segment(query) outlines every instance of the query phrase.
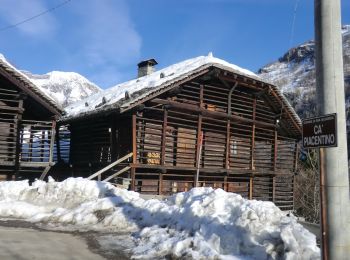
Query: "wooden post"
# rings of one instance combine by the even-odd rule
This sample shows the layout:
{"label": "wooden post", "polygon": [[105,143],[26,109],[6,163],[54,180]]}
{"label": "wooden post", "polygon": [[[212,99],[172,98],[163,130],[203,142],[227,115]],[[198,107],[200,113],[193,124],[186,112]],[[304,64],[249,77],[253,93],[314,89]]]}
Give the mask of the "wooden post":
{"label": "wooden post", "polygon": [[203,108],[204,106],[204,86],[202,85],[200,85],[200,105],[199,103],[200,108]]}
{"label": "wooden post", "polygon": [[228,185],[227,180],[227,176],[228,175],[224,176],[224,190],[227,191],[228,191]]}
{"label": "wooden post", "polygon": [[249,199],[252,200],[253,198],[253,176],[251,176],[249,180]]}
{"label": "wooden post", "polygon": [[[203,115],[199,114],[198,119],[197,133],[196,154],[196,161],[195,165],[199,168],[198,169],[201,167],[200,163],[201,149],[201,145],[203,140],[201,140],[202,130],[202,116]],[[196,175],[197,177],[197,172],[195,173],[194,182],[194,187],[197,187],[198,183],[196,182],[198,181]]]}
{"label": "wooden post", "polygon": [[[44,161],[45,141],[45,130],[41,130],[41,137],[40,144],[41,142],[40,148],[41,146],[40,153],[40,159],[42,163]],[[49,135],[48,136],[49,138]]]}
{"label": "wooden post", "polygon": [[22,116],[23,110],[22,111],[23,106],[23,99],[20,99],[19,102],[19,107],[20,109],[17,115],[17,120],[16,139],[16,146],[15,153],[16,151],[15,158],[15,180],[19,179],[18,178],[19,171],[20,167],[20,161],[21,143],[20,141],[21,135]]}
{"label": "wooden post", "polygon": [[[137,124],[136,118],[136,114],[133,114],[132,117],[132,146],[133,160],[133,164],[134,166],[137,162],[137,143],[136,134],[137,136],[136,127],[136,122]],[[131,170],[131,190],[135,191],[135,167],[132,167]]]}
{"label": "wooden post", "polygon": [[196,169],[197,167],[195,180],[194,184],[195,182],[195,187],[198,187],[199,174],[201,161],[201,157],[203,141],[203,132],[200,133],[199,142],[199,150],[197,160],[197,162]]}
{"label": "wooden post", "polygon": [[117,148],[116,130],[116,116],[117,115],[113,114],[111,116],[111,126],[110,139],[111,151],[110,149],[111,155],[111,162],[116,160],[118,159]]}
{"label": "wooden post", "polygon": [[255,141],[255,129],[256,111],[256,101],[257,103],[256,97],[254,97],[253,104],[252,121],[253,119],[252,128],[252,132],[251,149],[251,167],[250,165],[251,170],[255,170],[254,159]]}
{"label": "wooden post", "polygon": [[230,166],[229,164],[231,163],[229,162],[230,156],[230,121],[228,118],[227,122],[226,133],[226,147],[225,164],[225,169],[228,170]]}
{"label": "wooden post", "polygon": [[60,162],[62,161],[61,154],[60,139],[60,133],[59,126],[56,122],[56,129],[55,133],[56,131],[55,137],[56,145],[57,161]]}
{"label": "wooden post", "polygon": [[272,179],[272,202],[275,202],[275,195],[276,181],[276,176],[273,176]]}
{"label": "wooden post", "polygon": [[274,134],[274,148],[273,157],[274,155],[273,160],[273,170],[276,174],[277,166],[278,150],[278,134],[277,129],[275,129]]}
{"label": "wooden post", "polygon": [[158,194],[161,195],[162,195],[162,190],[163,190],[162,186],[164,185],[162,185],[163,179],[163,174],[161,171],[159,174],[159,179]]}
{"label": "wooden post", "polygon": [[164,109],[163,122],[162,136],[161,151],[161,165],[164,166],[165,164],[165,155],[166,139],[167,120],[168,113],[167,109]]}
{"label": "wooden post", "polygon": [[[49,160],[49,164],[52,164],[53,160],[53,154],[55,139],[56,121],[54,120],[52,121],[51,134],[50,145]],[[49,133],[48,136],[50,136]]]}
{"label": "wooden post", "polygon": [[[31,162],[32,161],[33,151],[33,142],[34,138],[33,131],[33,126],[30,126],[29,129],[30,132],[29,137],[28,154],[28,158]],[[19,142],[22,143],[23,139],[22,141]]]}
{"label": "wooden post", "polygon": [[294,163],[294,167],[293,171],[295,172],[297,171],[298,163],[298,152],[299,148],[298,146],[298,142],[295,142],[295,150]]}

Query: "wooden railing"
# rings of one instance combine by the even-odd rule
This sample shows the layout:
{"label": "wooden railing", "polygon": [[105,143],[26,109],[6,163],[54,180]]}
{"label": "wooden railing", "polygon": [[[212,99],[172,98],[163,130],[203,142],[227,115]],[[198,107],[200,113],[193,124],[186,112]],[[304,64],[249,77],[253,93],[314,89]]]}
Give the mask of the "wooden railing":
{"label": "wooden railing", "polygon": [[[97,177],[99,181],[101,178],[102,174],[106,172],[119,164],[125,161],[134,155],[132,154],[134,153],[130,153],[112,163],[102,169],[91,175],[87,178],[87,179],[91,180]],[[120,170],[114,173],[108,177],[103,180],[104,181],[108,181],[114,178],[124,172],[130,169],[130,168],[128,165]]]}

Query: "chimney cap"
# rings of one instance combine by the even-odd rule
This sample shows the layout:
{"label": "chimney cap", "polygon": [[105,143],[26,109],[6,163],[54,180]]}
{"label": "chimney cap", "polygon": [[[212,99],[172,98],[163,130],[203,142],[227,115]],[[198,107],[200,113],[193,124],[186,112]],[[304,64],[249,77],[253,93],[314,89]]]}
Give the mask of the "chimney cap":
{"label": "chimney cap", "polygon": [[144,60],[140,62],[137,64],[139,68],[142,67],[149,65],[149,66],[153,66],[158,64],[156,60],[152,58],[153,59],[150,59]]}

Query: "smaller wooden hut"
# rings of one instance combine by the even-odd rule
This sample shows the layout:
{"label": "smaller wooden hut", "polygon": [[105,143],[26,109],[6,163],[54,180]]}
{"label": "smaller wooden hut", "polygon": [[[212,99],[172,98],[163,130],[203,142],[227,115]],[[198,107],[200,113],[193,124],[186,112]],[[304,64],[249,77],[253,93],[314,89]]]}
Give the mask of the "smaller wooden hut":
{"label": "smaller wooden hut", "polygon": [[40,177],[40,174],[47,172],[53,164],[53,159],[55,128],[57,118],[61,115],[62,109],[49,97],[36,86],[22,73],[6,61],[5,57],[0,57],[0,177],[8,179],[19,179],[23,177],[36,178]]}
{"label": "smaller wooden hut", "polygon": [[[301,134],[301,121],[277,87],[263,80],[251,72],[211,56],[202,56],[178,63],[166,68],[124,83],[74,104],[66,109],[66,115],[60,122],[61,128],[70,129],[70,140],[69,153],[57,152],[68,160],[72,175],[87,176],[94,173],[106,180],[131,179],[130,189],[144,193],[157,194],[169,194],[190,189],[196,186],[209,186],[240,194],[245,197],[272,201],[285,210],[293,209],[293,194],[294,172],[297,160],[297,142]],[[115,165],[124,159],[124,164],[121,168]],[[152,66],[156,62],[142,62],[147,66]]]}

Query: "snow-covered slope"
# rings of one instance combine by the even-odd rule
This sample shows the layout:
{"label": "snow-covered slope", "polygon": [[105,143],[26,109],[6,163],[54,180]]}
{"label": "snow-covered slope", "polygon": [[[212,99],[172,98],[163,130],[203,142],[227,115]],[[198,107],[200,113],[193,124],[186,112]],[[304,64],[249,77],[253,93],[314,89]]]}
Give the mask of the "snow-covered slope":
{"label": "snow-covered slope", "polygon": [[[316,114],[316,93],[315,70],[315,48],[314,41],[309,41],[291,49],[276,61],[265,66],[258,71],[258,75],[264,79],[269,81],[280,87],[282,91],[289,100],[291,104],[302,119]],[[343,27],[343,48],[344,68],[345,84],[347,107],[348,109],[350,106],[350,26],[348,25]]]}
{"label": "snow-covered slope", "polygon": [[33,74],[27,71],[22,71],[31,81],[56,100],[60,105],[64,107],[72,103],[80,100],[95,93],[102,91],[99,87],[81,75],[77,73],[73,72],[69,72],[53,71],[46,74],[42,75]]}

